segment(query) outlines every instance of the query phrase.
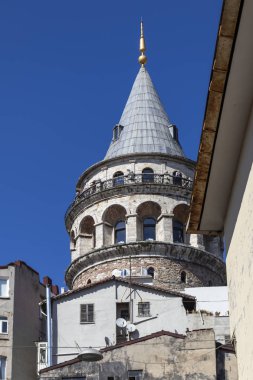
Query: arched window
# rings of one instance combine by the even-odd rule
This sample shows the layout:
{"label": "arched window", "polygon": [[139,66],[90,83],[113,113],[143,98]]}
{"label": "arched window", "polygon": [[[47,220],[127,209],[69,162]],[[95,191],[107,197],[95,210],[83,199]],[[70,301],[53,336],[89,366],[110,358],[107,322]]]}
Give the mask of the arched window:
{"label": "arched window", "polygon": [[88,279],[87,284],[91,284],[91,279]]}
{"label": "arched window", "polygon": [[150,168],[145,168],[144,170],[143,168],[142,175],[142,182],[149,183],[153,183],[154,181],[154,171]]}
{"label": "arched window", "polygon": [[121,242],[125,242],[126,240],[126,232],[125,221],[120,221],[116,223],[115,228],[115,242],[116,244]]}
{"label": "arched window", "polygon": [[124,173],[120,171],[116,171],[118,172],[114,173],[113,178],[113,186],[119,186],[124,184]]}
{"label": "arched window", "polygon": [[177,220],[173,220],[173,242],[178,243],[184,243],[184,225],[180,222]]}
{"label": "arched window", "polygon": [[149,267],[147,270],[147,274],[151,276],[153,279],[154,277],[154,275],[155,271],[153,267]]}
{"label": "arched window", "polygon": [[182,283],[186,283],[187,278],[186,273],[187,272],[183,271],[181,273],[181,281]]}
{"label": "arched window", "polygon": [[156,221],[155,219],[150,217],[151,218],[145,218],[143,221],[143,240],[155,240],[156,238]]}
{"label": "arched window", "polygon": [[175,185],[182,186],[182,173],[178,171],[174,171],[173,174],[173,184]]}

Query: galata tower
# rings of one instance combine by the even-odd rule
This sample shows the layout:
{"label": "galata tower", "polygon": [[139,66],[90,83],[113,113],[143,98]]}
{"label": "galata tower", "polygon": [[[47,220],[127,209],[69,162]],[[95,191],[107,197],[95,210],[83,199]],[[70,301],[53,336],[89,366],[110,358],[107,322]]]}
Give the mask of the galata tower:
{"label": "galata tower", "polygon": [[75,199],[68,209],[65,216],[66,227],[70,237],[71,263],[66,272],[66,284],[72,289],[111,277],[125,277],[132,280],[178,290],[189,287],[226,285],[225,265],[222,259],[223,247],[220,237],[196,235],[187,235],[185,231],[194,174],[195,162],[185,157],[179,141],[177,127],[171,123],[153,84],[146,68],[145,43],[143,32],[143,25],[141,25],[140,52],[139,62],[140,68],[119,122],[113,127],[111,143],[104,159],[84,171],[77,182]]}

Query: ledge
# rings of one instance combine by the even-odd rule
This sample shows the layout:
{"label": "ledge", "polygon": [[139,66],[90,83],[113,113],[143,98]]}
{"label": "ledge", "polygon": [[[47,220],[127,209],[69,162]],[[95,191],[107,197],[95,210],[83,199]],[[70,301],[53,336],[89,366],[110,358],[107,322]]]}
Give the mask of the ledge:
{"label": "ledge", "polygon": [[74,260],[68,268],[65,275],[66,284],[67,284],[71,290],[74,279],[82,272],[97,265],[107,262],[130,257],[130,256],[137,257],[146,257],[144,256],[153,257],[161,257],[174,260],[175,261],[182,261],[202,266],[219,275],[225,283],[226,279],[225,263],[220,259],[214,255],[203,250],[188,245],[176,243],[168,243],[155,241],[151,242],[143,241],[141,242],[134,242],[100,248],[92,251]]}

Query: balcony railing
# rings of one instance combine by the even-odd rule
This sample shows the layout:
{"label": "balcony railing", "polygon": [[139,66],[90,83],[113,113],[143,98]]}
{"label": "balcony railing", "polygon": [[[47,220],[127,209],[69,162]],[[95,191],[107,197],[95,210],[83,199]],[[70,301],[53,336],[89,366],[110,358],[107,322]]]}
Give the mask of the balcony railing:
{"label": "balcony railing", "polygon": [[139,174],[135,174],[131,172],[128,175],[115,177],[111,179],[104,181],[99,180],[95,181],[86,189],[77,195],[73,203],[69,207],[66,213],[67,216],[69,210],[76,204],[85,199],[97,193],[114,188],[118,188],[122,186],[139,185],[150,185],[154,184],[161,185],[168,185],[187,189],[191,191],[193,181],[189,178],[167,174],[143,173]]}

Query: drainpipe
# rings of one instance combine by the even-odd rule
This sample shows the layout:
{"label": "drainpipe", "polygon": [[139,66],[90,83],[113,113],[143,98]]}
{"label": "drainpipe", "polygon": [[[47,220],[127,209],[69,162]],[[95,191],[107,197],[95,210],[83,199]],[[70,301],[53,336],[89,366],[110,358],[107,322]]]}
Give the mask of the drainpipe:
{"label": "drainpipe", "polygon": [[50,366],[52,365],[52,331],[51,312],[51,292],[52,280],[48,277],[47,276],[43,278],[43,282],[46,287],[46,296],[47,316],[47,361],[47,365]]}
{"label": "drainpipe", "polygon": [[48,349],[47,362],[48,366],[51,366],[52,364],[52,337],[51,318],[51,290],[49,285],[47,285],[46,288],[46,295],[47,313],[47,335]]}

